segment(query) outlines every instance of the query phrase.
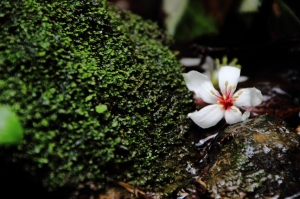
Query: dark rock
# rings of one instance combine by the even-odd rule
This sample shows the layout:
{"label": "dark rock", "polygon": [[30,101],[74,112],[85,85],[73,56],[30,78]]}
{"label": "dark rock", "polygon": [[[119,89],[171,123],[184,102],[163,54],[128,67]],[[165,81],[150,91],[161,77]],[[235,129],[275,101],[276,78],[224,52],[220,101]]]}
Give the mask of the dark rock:
{"label": "dark rock", "polygon": [[213,142],[208,153],[208,171],[201,173],[201,180],[206,183],[208,193],[211,198],[282,198],[294,195],[300,191],[300,147],[299,149],[300,136],[286,126],[283,121],[272,117],[268,115],[264,115],[230,126],[223,131],[219,133]]}

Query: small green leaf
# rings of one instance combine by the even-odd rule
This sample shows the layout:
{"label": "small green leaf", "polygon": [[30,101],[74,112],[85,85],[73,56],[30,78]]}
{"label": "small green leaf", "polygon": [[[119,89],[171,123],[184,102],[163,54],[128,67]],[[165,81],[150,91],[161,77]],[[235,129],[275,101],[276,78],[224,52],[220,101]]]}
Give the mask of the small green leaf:
{"label": "small green leaf", "polygon": [[95,95],[90,95],[86,97],[85,100],[86,102],[91,100],[94,96]]}
{"label": "small green leaf", "polygon": [[99,105],[95,107],[96,112],[101,114],[102,113],[106,111],[107,110],[107,106],[102,104],[103,105]]}
{"label": "small green leaf", "polygon": [[41,57],[46,55],[46,52],[44,50],[43,52],[39,52],[38,55],[39,56]]}
{"label": "small green leaf", "polygon": [[23,136],[22,128],[18,118],[16,114],[7,106],[0,106],[0,145],[5,144],[17,144],[21,143]]}

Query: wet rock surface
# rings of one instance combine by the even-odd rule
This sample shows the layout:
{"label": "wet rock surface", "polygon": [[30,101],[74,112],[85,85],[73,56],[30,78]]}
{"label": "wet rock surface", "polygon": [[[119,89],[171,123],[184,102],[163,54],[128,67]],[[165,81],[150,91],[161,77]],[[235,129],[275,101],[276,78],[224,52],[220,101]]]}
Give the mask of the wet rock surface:
{"label": "wet rock surface", "polygon": [[289,197],[300,192],[300,150],[299,146],[300,140],[300,136],[292,130],[288,128],[285,122],[268,115],[263,115],[250,120],[230,126],[218,134],[214,140],[209,150],[207,164],[204,169],[200,169],[200,173],[202,185],[206,186],[206,193],[199,191],[201,196],[207,195],[211,198],[282,198]]}

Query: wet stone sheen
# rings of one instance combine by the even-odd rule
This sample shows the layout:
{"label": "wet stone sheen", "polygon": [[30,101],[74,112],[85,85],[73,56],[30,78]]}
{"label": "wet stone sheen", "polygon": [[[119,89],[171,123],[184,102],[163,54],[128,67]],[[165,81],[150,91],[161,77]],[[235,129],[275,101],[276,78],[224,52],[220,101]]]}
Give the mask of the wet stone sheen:
{"label": "wet stone sheen", "polygon": [[296,134],[293,130],[289,129],[283,121],[267,115],[262,116],[239,123],[228,127],[222,132],[220,132],[213,142],[209,154],[208,172],[203,173],[202,181],[206,183],[208,193],[211,198],[279,198],[288,197],[300,192],[300,150],[299,146],[300,136]]}

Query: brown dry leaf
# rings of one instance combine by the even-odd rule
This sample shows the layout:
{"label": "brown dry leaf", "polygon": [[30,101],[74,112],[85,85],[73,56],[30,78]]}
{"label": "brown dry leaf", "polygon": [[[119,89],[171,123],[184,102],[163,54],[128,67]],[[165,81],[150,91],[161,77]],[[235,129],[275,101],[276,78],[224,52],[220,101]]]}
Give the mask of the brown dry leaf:
{"label": "brown dry leaf", "polygon": [[142,195],[146,195],[144,194],[146,193],[134,187],[127,183],[123,182],[118,182],[118,184],[126,189],[130,192],[134,194],[135,194],[136,197],[138,197],[139,193]]}

